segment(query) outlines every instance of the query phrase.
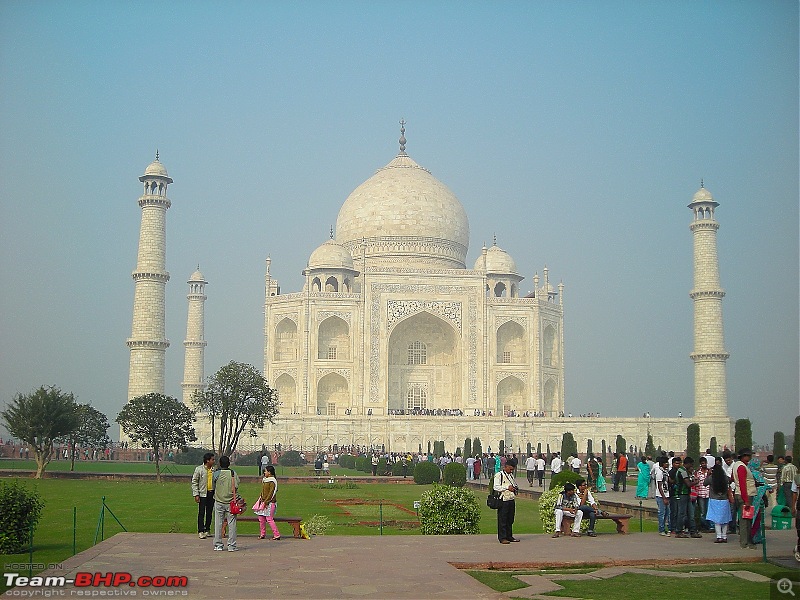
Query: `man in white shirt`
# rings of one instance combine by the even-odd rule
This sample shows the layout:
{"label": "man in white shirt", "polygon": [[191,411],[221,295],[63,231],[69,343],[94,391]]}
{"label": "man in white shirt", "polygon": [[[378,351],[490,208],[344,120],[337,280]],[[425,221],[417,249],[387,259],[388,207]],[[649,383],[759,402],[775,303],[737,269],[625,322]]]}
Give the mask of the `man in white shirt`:
{"label": "man in white shirt", "polygon": [[714,465],[716,461],[715,457],[711,454],[711,452],[710,448],[706,450],[706,454],[704,456],[705,459],[706,457],[707,467],[709,470],[713,469]]}
{"label": "man in white shirt", "polygon": [[515,499],[518,488],[515,482],[513,472],[517,465],[516,458],[509,458],[498,473],[494,476],[493,485],[493,490],[502,499],[501,506],[497,511],[498,540],[502,544],[521,541],[513,536],[512,528],[515,514]]}
{"label": "man in white shirt", "polygon": [[533,485],[534,478],[536,474],[536,460],[532,454],[526,459],[525,466],[527,479],[530,487],[534,486]]}
{"label": "man in white shirt", "polygon": [[663,536],[670,537],[669,524],[670,515],[669,496],[669,487],[667,477],[667,456],[660,456],[657,463],[653,468],[653,479],[655,483],[655,497],[658,510],[658,520],[659,534]]}
{"label": "man in white shirt", "polygon": [[577,474],[581,473],[580,472],[580,468],[582,463],[580,458],[577,455],[572,458],[571,463],[571,467],[573,471]]}
{"label": "man in white shirt", "polygon": [[543,481],[545,473],[546,466],[545,461],[542,455],[540,454],[536,461],[536,469],[539,483],[539,487],[543,487]]}
{"label": "man in white shirt", "polygon": [[552,476],[553,476],[561,472],[562,466],[562,461],[558,452],[557,452],[551,461],[551,472]]}

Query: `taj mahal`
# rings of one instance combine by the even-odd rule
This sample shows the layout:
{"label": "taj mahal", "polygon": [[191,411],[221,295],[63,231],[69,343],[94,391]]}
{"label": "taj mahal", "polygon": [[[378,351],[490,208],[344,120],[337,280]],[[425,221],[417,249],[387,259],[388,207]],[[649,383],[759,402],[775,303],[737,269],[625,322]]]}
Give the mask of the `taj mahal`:
{"label": "taj mahal", "polygon": [[[452,191],[408,155],[403,120],[397,155],[345,198],[329,238],[311,253],[296,292],[284,293],[265,259],[263,375],[279,395],[280,415],[245,443],[311,450],[337,445],[377,446],[393,452],[416,451],[439,439],[452,452],[468,438],[480,438],[484,448],[525,449],[529,443],[559,449],[564,431],[572,432],[581,450],[591,438],[596,449],[622,435],[628,443],[643,449],[648,432],[663,449],[682,450],[686,444],[686,426],[693,421],[701,424],[701,445],[715,435],[720,446],[733,443],[733,427],[727,409],[721,290],[716,245],[715,200],[702,185],[691,201],[695,284],[690,293],[694,307],[695,416],[679,419],[597,417],[571,417],[565,399],[565,285],[553,285],[548,267],[532,277],[532,293],[522,294],[520,284],[524,278],[514,259],[495,242],[482,248],[474,265],[466,264],[471,232],[466,211]],[[142,215],[135,282],[128,397],[164,390],[164,364],[169,343],[164,336],[164,291],[169,278],[166,268],[166,213],[171,204],[166,189],[173,182],[157,155],[140,178],[145,190],[139,201]],[[198,269],[189,277],[187,333],[184,343],[183,401],[191,405],[192,394],[204,388],[204,309],[206,278]],[[209,422],[199,415],[196,426],[199,444],[211,447]]]}

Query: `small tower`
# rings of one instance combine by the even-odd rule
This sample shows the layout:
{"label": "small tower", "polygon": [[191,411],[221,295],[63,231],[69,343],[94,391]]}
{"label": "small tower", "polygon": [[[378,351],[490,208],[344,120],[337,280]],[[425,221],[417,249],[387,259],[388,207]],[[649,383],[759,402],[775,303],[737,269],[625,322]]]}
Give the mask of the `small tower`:
{"label": "small tower", "polygon": [[139,180],[143,183],[144,191],[138,202],[142,213],[136,269],[132,274],[135,285],[134,301],[131,337],[127,341],[130,352],[128,399],[150,393],[163,393],[165,386],[165,352],[170,343],[165,337],[165,287],[169,277],[166,267],[166,212],[172,204],[167,197],[167,187],[174,181],[168,176],[166,168],[159,162],[157,152],[156,159],[147,168]]}
{"label": "small tower", "polygon": [[208,283],[199,269],[199,264],[198,269],[193,273],[188,281],[189,289],[188,298],[188,313],[186,338],[184,342],[185,356],[184,375],[182,385],[183,403],[192,408],[192,400],[195,393],[204,391],[204,350],[207,344],[204,338],[204,303],[207,298],[204,292],[204,286]]}
{"label": "small tower", "polygon": [[725,294],[720,283],[716,236],[719,225],[714,218],[714,210],[719,205],[701,182],[701,186],[688,207],[693,211],[694,219],[690,226],[693,236],[694,285],[690,293],[694,306],[694,350],[690,356],[695,366],[695,417],[728,417],[726,382],[726,361],[729,356],[724,347],[722,300]]}

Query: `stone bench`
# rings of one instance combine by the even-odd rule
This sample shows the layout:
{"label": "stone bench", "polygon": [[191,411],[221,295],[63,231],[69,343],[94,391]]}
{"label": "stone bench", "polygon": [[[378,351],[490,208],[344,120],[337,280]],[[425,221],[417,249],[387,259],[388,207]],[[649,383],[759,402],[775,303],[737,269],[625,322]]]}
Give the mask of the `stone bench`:
{"label": "stone bench", "polygon": [[[598,514],[595,520],[610,520],[615,521],[617,533],[622,534],[627,534],[629,521],[632,515],[617,513],[610,513],[604,512],[602,515]],[[570,515],[565,513],[563,516],[562,528],[570,531],[574,522],[574,518]],[[588,522],[588,519],[585,515],[582,519]]]}
{"label": "stone bench", "polygon": [[[277,523],[282,522],[289,523],[293,529],[293,538],[302,538],[300,527],[303,519],[299,517],[293,517],[277,516],[272,519]],[[237,515],[237,522],[258,522],[258,516],[252,515]]]}

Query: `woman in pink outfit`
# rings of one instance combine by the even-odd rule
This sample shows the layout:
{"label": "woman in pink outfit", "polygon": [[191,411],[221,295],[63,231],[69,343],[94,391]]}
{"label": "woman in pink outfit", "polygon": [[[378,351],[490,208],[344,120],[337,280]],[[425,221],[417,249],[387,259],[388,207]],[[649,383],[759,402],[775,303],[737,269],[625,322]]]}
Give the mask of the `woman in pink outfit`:
{"label": "woman in pink outfit", "polygon": [[269,523],[273,535],[272,539],[277,541],[281,539],[280,533],[274,521],[274,517],[277,506],[277,480],[275,476],[275,471],[273,465],[266,465],[262,485],[261,493],[253,509],[259,520],[260,530],[260,539],[265,539],[266,535],[266,523]]}

